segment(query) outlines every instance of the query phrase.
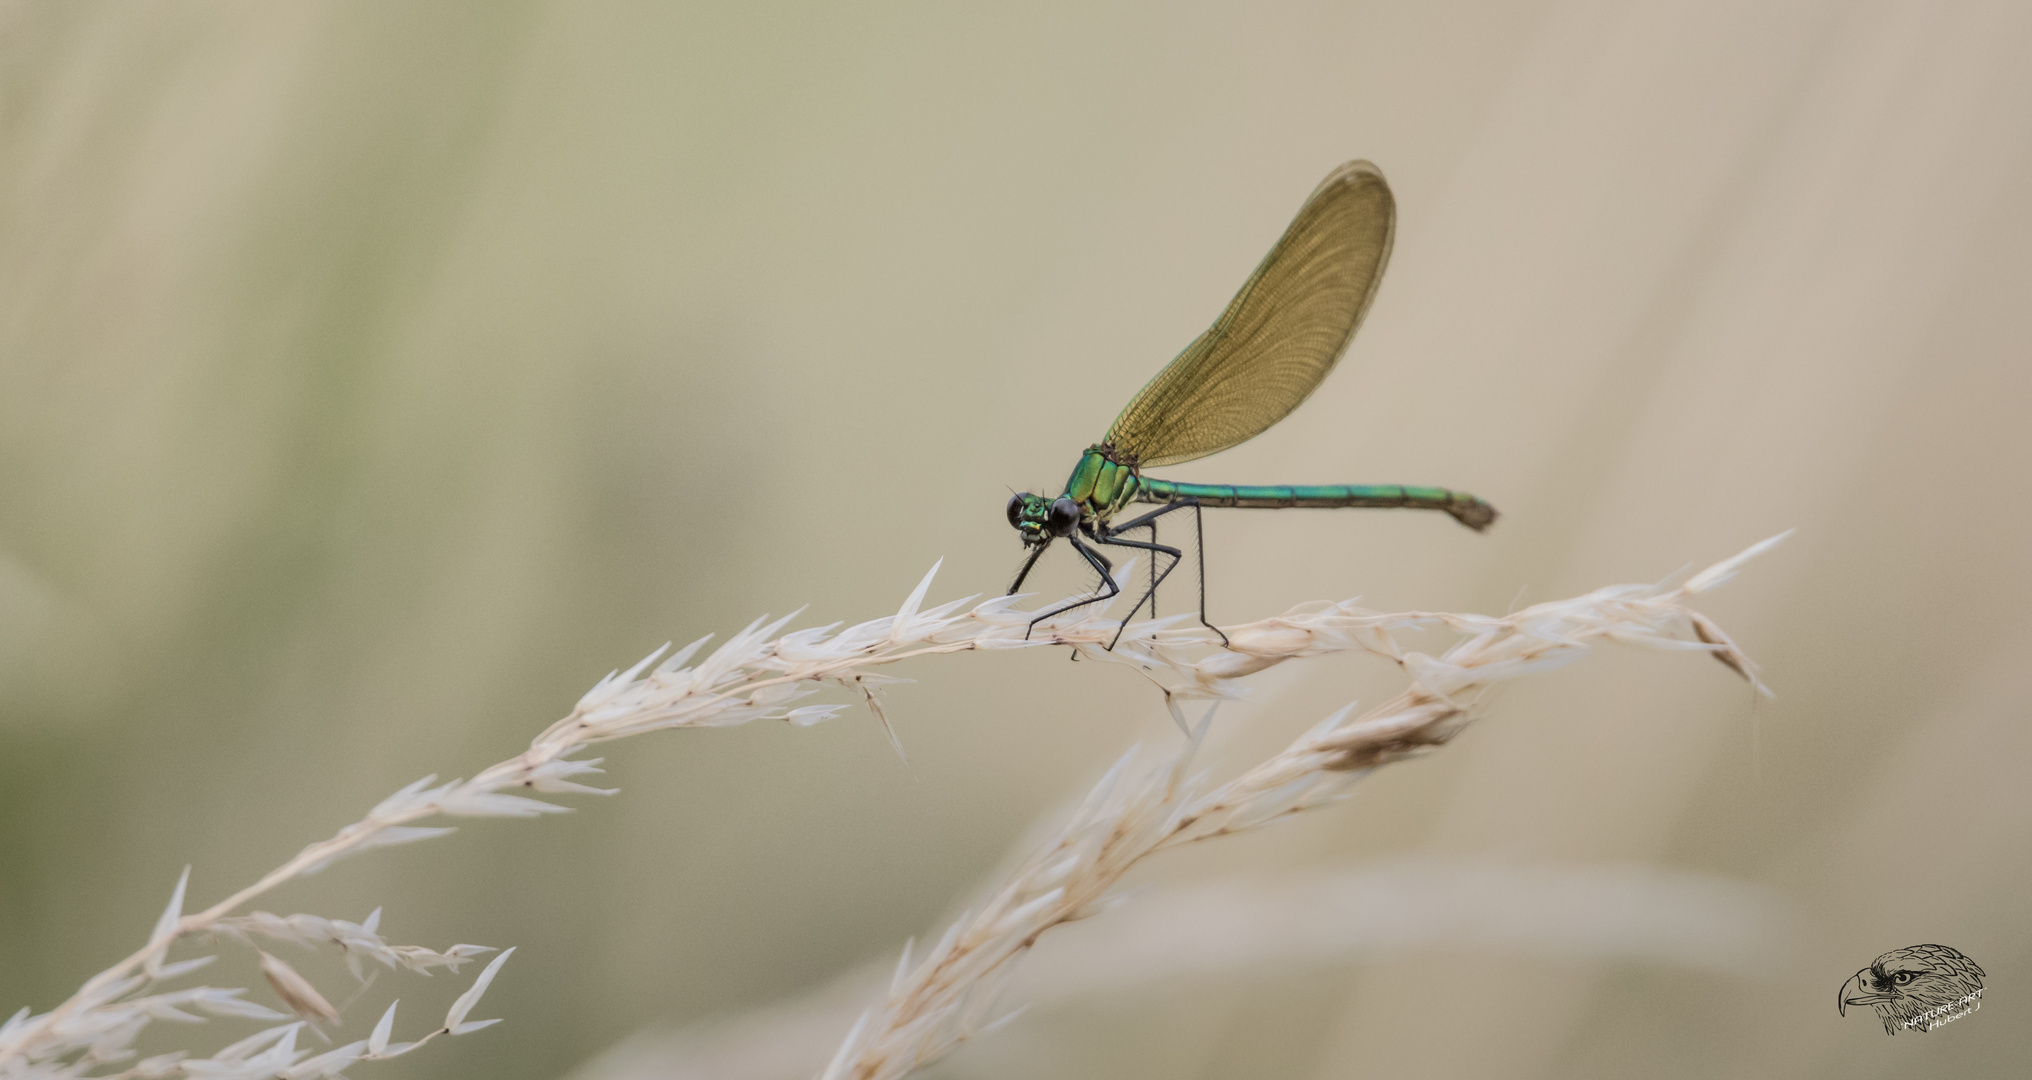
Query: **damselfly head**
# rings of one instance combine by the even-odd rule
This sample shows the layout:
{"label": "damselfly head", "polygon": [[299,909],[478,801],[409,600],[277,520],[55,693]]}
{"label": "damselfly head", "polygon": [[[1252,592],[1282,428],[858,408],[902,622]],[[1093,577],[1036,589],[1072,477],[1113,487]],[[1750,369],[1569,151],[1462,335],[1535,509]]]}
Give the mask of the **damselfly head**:
{"label": "damselfly head", "polygon": [[1012,526],[1018,530],[1024,543],[1031,546],[1049,543],[1053,538],[1067,536],[1076,528],[1083,514],[1077,501],[1064,497],[1054,499],[1027,492],[1019,492],[1011,497],[1007,505],[1007,516]]}

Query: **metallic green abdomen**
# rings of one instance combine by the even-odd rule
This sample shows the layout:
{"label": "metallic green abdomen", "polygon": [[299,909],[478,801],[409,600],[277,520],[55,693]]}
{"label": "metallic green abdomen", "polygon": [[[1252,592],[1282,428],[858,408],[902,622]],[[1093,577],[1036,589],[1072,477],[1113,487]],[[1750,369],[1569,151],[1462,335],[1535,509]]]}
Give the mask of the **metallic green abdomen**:
{"label": "metallic green abdomen", "polygon": [[1166,503],[1189,498],[1206,507],[1259,508],[1342,508],[1351,507],[1435,509],[1444,511],[1477,531],[1493,523],[1497,511],[1474,495],[1443,488],[1396,485],[1221,485],[1175,482],[1138,476],[1131,467],[1111,460],[1098,445],[1085,451],[1068,480],[1064,496],[1079,502],[1094,519],[1104,524],[1130,502]]}
{"label": "metallic green abdomen", "polygon": [[1495,519],[1496,510],[1475,496],[1443,488],[1394,485],[1297,485],[1275,486],[1194,484],[1139,478],[1135,497],[1138,501],[1164,503],[1188,497],[1207,507],[1270,508],[1332,508],[1355,507],[1436,509],[1445,511],[1464,524],[1479,531]]}

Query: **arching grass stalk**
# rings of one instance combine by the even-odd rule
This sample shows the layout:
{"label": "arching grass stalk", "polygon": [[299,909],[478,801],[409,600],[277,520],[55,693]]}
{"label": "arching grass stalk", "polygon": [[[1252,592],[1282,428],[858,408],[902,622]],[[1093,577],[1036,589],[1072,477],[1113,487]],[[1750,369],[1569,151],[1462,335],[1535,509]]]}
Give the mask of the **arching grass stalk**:
{"label": "arching grass stalk", "polygon": [[[1334,604],[1227,630],[1233,649],[1191,667],[1197,678],[1174,692],[1218,696],[1222,680],[1297,656],[1357,648],[1398,659],[1413,682],[1396,698],[1356,718],[1347,707],[1233,780],[1215,785],[1189,772],[1204,722],[1185,747],[1157,757],[1133,749],[1112,767],[1059,829],[914,964],[907,944],[885,999],[862,1015],[823,1074],[823,1080],[896,1080],[935,1060],[983,1028],[1016,961],[1052,928],[1099,914],[1111,906],[1111,890],[1136,863],[1163,850],[1255,829],[1341,800],[1368,770],[1443,746],[1470,723],[1477,693],[1496,683],[1578,660],[1604,640],[1708,652],[1764,693],[1753,663],[1709,619],[1684,605],[1687,599],[1728,579],[1738,567],[1783,538],[1777,536],[1676,585],[1616,586],[1497,617],[1420,613],[1383,615]],[[1466,636],[1436,658],[1400,648],[1394,631],[1439,625]]]}
{"label": "arching grass stalk", "polygon": [[[395,1057],[442,1035],[459,1035],[491,1025],[465,1019],[512,950],[501,952],[452,1007],[443,1023],[416,1040],[391,1043],[393,1005],[368,1037],[313,1055],[295,1044],[305,1022],[336,1020],[339,1010],[285,962],[261,952],[263,974],[279,998],[303,1019],[278,1024],[202,1057],[180,1051],[134,1062],[133,1043],[155,1020],[203,1020],[205,1016],[288,1021],[282,1013],[242,999],[248,988],[166,988],[214,957],[168,961],[172,946],[193,938],[256,938],[331,945],[344,951],[357,976],[361,959],[421,971],[456,967],[491,947],[455,945],[443,951],[389,944],[380,936],[378,910],[361,923],[303,914],[236,913],[272,888],[372,849],[438,838],[455,830],[423,823],[447,817],[533,817],[570,809],[530,795],[613,794],[577,780],[600,772],[600,759],[576,755],[598,743],[669,729],[740,725],[761,718],[803,726],[823,722],[850,706],[792,704],[825,688],[849,691],[880,714],[879,687],[898,680],[877,670],[905,659],[997,648],[1068,644],[1093,659],[1135,666],[1162,687],[1182,725],[1181,701],[1232,698],[1239,678],[1294,658],[1367,650],[1399,661],[1417,682],[1383,711],[1350,723],[1343,713],[1229,786],[1200,793],[1184,778],[1185,757],[1152,775],[1125,759],[1069,828],[1056,852],[1013,882],[972,921],[956,928],[921,966],[902,969],[890,1000],[855,1029],[833,1075],[896,1076],[946,1050],[976,1028],[979,989],[1048,927],[1090,914],[1109,885],[1136,859],[1169,845],[1242,830],[1337,798],[1345,781],[1372,766],[1441,742],[1466,722],[1464,695],[1495,679],[1575,658],[1602,637],[1710,651],[1755,681],[1749,661],[1704,618],[1678,602],[1726,577],[1773,540],[1675,587],[1624,586],[1498,618],[1420,612],[1376,614],[1346,604],[1318,604],[1224,631],[1231,649],[1212,649],[1213,633],[1180,626],[1181,616],[1120,625],[1094,606],[1031,627],[1020,597],[998,597],[968,608],[971,597],[924,609],[936,565],[894,614],[841,629],[840,624],[781,632],[794,616],[761,620],[705,653],[707,638],[664,656],[666,645],[624,672],[611,673],[533,740],[528,749],[471,777],[439,784],[434,774],[399,789],[364,816],[200,912],[183,913],[188,869],[146,944],[44,1014],[23,1009],[0,1027],[0,1078],[329,1078],[351,1064]],[[1440,625],[1470,635],[1439,659],[1401,650],[1392,631]]]}

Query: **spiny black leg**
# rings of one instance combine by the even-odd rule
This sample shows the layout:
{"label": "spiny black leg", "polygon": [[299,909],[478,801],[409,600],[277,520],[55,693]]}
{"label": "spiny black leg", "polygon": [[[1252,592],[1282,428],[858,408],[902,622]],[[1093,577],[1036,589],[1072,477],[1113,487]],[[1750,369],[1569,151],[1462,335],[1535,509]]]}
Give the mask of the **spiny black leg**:
{"label": "spiny black leg", "polygon": [[1020,588],[1027,576],[1039,559],[1048,545],[1041,542],[1033,547],[1021,567],[1006,595],[1014,595]]}
{"label": "spiny black leg", "polygon": [[1163,581],[1176,566],[1182,557],[1182,553],[1177,549],[1153,543],[1121,539],[1114,529],[1097,537],[1101,543],[1113,546],[1126,546],[1152,552],[1151,562],[1154,570],[1156,553],[1171,555],[1171,561],[1160,574],[1155,572],[1150,590],[1134,605],[1123,619],[1115,637],[1108,645],[1108,649],[1112,650],[1127,626],[1145,601],[1153,600],[1157,586]]}
{"label": "spiny black leg", "polygon": [[[1151,584],[1147,597],[1152,618],[1159,618],[1156,601],[1156,592],[1159,580],[1154,557],[1150,561]],[[1149,524],[1150,542],[1156,546],[1159,542],[1157,521],[1153,520]]]}
{"label": "spiny black leg", "polygon": [[1198,500],[1194,498],[1181,498],[1170,502],[1156,509],[1129,521],[1113,527],[1108,530],[1111,534],[1119,534],[1130,530],[1147,526],[1156,519],[1173,512],[1190,507],[1198,506]]}
{"label": "spiny black leg", "polygon": [[[1084,552],[1088,557],[1090,565],[1098,559],[1098,568],[1104,582],[1112,582],[1113,562],[1105,554],[1087,547]],[[1090,541],[1098,542],[1101,538],[1090,524],[1082,523],[1079,530]],[[1077,538],[1068,537],[1069,541]]]}
{"label": "spiny black leg", "polygon": [[1213,631],[1222,641],[1224,647],[1230,647],[1231,643],[1225,634],[1206,619],[1203,525],[1200,506],[1195,502],[1193,507],[1195,516],[1196,544],[1199,568],[1200,602],[1199,619],[1203,626]]}
{"label": "spiny black leg", "polygon": [[1203,526],[1202,508],[1196,498],[1180,498],[1108,531],[1115,534],[1147,525],[1163,515],[1189,507],[1193,510],[1195,517],[1195,528],[1200,576],[1200,594],[1199,619],[1203,626],[1213,631],[1221,640],[1225,647],[1230,644],[1226,635],[1205,618],[1205,588]]}
{"label": "spiny black leg", "polygon": [[1037,623],[1065,612],[1090,604],[1111,599],[1121,592],[1113,580],[1111,562],[1081,542],[1077,535],[1068,535],[1067,539],[1072,545],[1100,575],[1102,588],[1106,591],[1098,595],[1070,602],[1034,617],[1026,629],[1026,641]]}

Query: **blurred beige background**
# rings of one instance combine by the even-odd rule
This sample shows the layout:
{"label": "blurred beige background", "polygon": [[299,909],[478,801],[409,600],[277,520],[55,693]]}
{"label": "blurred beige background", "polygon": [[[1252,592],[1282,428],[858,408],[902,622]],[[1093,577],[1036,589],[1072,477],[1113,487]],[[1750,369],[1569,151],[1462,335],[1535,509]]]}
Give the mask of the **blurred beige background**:
{"label": "blurred beige background", "polygon": [[[1211,611],[1235,622],[1317,598],[1490,611],[1708,562],[1789,527],[1799,535],[1702,605],[1763,661],[1779,700],[1755,710],[1738,680],[1699,658],[1618,651],[1506,692],[1481,726],[1433,759],[1387,769],[1337,812],[1169,860],[1149,877],[1148,909],[1209,940],[1250,925],[1250,894],[1217,893],[1231,921],[1191,921],[1204,890],[1375,878],[1519,912],[1529,933],[1362,944],[1086,987],[1072,945],[1040,949],[1039,1008],[939,1068],[948,1077],[2009,1077],[2032,1065],[2025,893],[2032,886],[2026,465],[2032,446],[2032,7],[2019,2],[936,4],[16,3],[0,7],[0,1012],[47,1006],[139,944],[186,862],[195,903],[214,900],[426,771],[462,776],[513,751],[602,674],[654,648],[808,603],[813,622],[881,615],[941,556],[936,598],[1001,590],[1019,555],[1001,511],[1008,488],[1052,486],[1134,390],[1214,315],[1321,175],[1350,156],[1381,164],[1401,207],[1394,265],[1361,338],[1315,399],[1268,436],[1173,476],[1206,481],[1439,483],[1479,492],[1506,513],[1486,537],[1416,514],[1209,514]],[[1155,697],[1127,671],[1042,651],[924,664],[889,698],[908,768],[867,718],[654,737],[612,748],[618,796],[559,819],[470,823],[459,837],[348,862],[261,905],[357,918],[378,903],[394,940],[521,946],[482,1009],[510,1022],[358,1076],[562,1077],[631,1035],[649,1061],[758,1019],[937,926],[1047,811],[1133,740],[1175,738]],[[1885,1039],[1874,1017],[1835,1014],[1835,989],[1880,952],[1923,941],[1956,945],[1990,972],[1983,1012],[1934,1034]],[[1654,880],[1699,920],[1741,908],[1765,936],[1647,952],[1532,930],[1571,913],[1549,882]],[[1237,760],[1396,680],[1346,659],[1276,674],[1229,721]],[[389,975],[374,991],[435,1010],[463,984]],[[1647,918],[1654,894],[1617,885],[1589,896]],[[1080,585],[1063,558],[1043,586]]]}

